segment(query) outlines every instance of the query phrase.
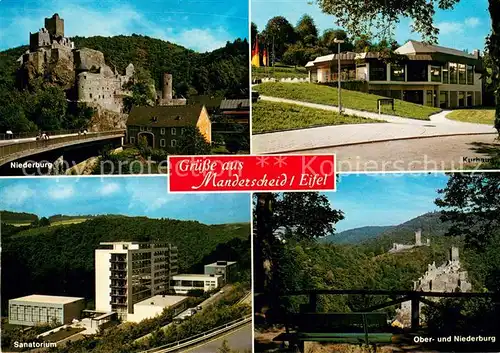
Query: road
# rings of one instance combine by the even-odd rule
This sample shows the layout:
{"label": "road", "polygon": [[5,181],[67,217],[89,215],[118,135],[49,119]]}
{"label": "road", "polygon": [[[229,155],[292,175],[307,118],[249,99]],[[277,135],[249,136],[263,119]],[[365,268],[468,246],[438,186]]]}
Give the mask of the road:
{"label": "road", "polygon": [[[486,124],[464,123],[445,118],[451,111],[442,111],[430,116],[428,120],[420,120],[363,111],[345,109],[345,114],[360,116],[371,119],[383,120],[386,122],[378,123],[351,124],[324,126],[252,135],[252,154],[289,153],[296,151],[310,150],[316,148],[328,148],[367,143],[393,141],[400,139],[410,139],[448,136],[490,134],[494,135],[498,132],[491,126]],[[335,111],[336,107],[322,104],[317,104],[272,97],[261,96],[262,99],[271,101],[289,103],[321,110]]]}
{"label": "road", "polygon": [[500,158],[500,141],[496,140],[496,135],[476,135],[455,136],[414,139],[373,143],[327,148],[311,149],[293,153],[305,154],[316,153],[337,153],[337,170],[342,172],[369,171],[438,170],[450,170],[478,168],[484,169],[485,162],[470,160],[476,158],[487,159],[495,155]]}
{"label": "road", "polygon": [[237,351],[243,353],[246,351],[251,352],[252,348],[252,327],[251,322],[247,324],[221,336],[217,337],[214,339],[183,351],[183,353],[215,353],[222,345],[224,340],[227,340],[229,346],[232,350]]}
{"label": "road", "polygon": [[[32,137],[28,138],[16,139],[0,140],[0,145],[5,145],[21,143],[25,142],[36,141],[36,137]],[[73,136],[78,136],[77,132],[73,134],[67,134],[50,136],[50,138],[51,140],[64,137]]]}

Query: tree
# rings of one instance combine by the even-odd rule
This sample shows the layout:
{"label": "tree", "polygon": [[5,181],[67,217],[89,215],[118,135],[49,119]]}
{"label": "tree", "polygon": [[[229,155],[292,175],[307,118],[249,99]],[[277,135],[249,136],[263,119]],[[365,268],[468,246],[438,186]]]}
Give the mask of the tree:
{"label": "tree", "polygon": [[330,53],[338,53],[338,44],[334,42],[334,39],[341,39],[346,41],[340,45],[341,52],[352,51],[354,47],[350,41],[347,34],[344,30],[340,29],[328,29],[324,31],[320,41],[321,45],[327,48]]}
{"label": "tree", "polygon": [[274,53],[276,58],[281,58],[285,51],[287,46],[291,44],[295,43],[296,38],[296,34],[293,26],[289,23],[287,19],[281,16],[277,16],[270,19],[267,24],[263,33],[265,40],[270,47],[274,47]]}
{"label": "tree", "polygon": [[287,50],[284,54],[282,58],[282,61],[284,64],[297,66],[300,65],[305,65],[308,61],[306,57],[306,50],[302,45],[298,44],[294,44],[289,46]]}
{"label": "tree", "polygon": [[177,154],[186,155],[206,155],[211,154],[211,148],[210,143],[207,142],[205,138],[197,127],[187,127],[184,132],[184,133],[177,141],[177,145],[175,149]]}
{"label": "tree", "polygon": [[258,29],[257,25],[253,22],[251,22],[251,35],[250,42],[253,44],[257,35],[258,35]]}
{"label": "tree", "polygon": [[494,90],[494,94],[496,110],[495,117],[495,121],[494,125],[500,137],[500,88],[499,90],[500,82],[500,3],[496,0],[489,0],[489,10],[492,22],[492,31],[486,42],[491,62],[491,72],[492,70],[491,79]]}
{"label": "tree", "polygon": [[464,236],[467,243],[470,247],[478,249],[485,249],[491,242],[496,231],[500,230],[500,175],[493,173],[476,174],[474,173],[456,173],[450,176],[446,188],[438,191],[442,196],[435,201],[436,205],[442,208],[441,213],[441,220],[451,222],[451,226],[446,234],[453,236]]}
{"label": "tree", "polygon": [[357,52],[368,52],[372,50],[373,46],[373,45],[368,35],[363,34],[354,40],[354,51]]}
{"label": "tree", "polygon": [[318,39],[318,31],[316,26],[312,17],[306,14],[304,14],[300,19],[297,24],[295,28],[296,36],[297,34],[297,39],[303,43],[303,45],[311,45],[311,46],[316,44]]}

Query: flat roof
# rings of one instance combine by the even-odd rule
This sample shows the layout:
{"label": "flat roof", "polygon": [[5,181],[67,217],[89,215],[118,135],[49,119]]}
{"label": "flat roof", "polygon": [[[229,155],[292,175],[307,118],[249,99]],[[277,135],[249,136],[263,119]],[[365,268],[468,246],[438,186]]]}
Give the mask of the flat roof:
{"label": "flat roof", "polygon": [[175,275],[171,278],[180,280],[185,279],[198,279],[203,280],[211,278],[215,278],[222,277],[221,275],[199,274],[177,274],[179,275]]}
{"label": "flat roof", "polygon": [[17,301],[32,302],[50,304],[66,304],[85,299],[82,297],[76,297],[58,296],[44,295],[32,294],[34,295],[25,296],[20,298],[10,299],[13,301]]}
{"label": "flat roof", "polygon": [[[207,266],[214,267],[227,266],[232,265],[237,263],[234,261],[224,261],[227,263],[223,264],[218,264],[218,262],[215,262],[210,264],[204,265]],[[223,261],[218,261],[221,262]]]}
{"label": "flat roof", "polygon": [[188,297],[186,296],[160,295],[156,295],[152,297],[139,302],[133,305],[136,306],[152,306],[169,307],[179,303],[187,299]]}

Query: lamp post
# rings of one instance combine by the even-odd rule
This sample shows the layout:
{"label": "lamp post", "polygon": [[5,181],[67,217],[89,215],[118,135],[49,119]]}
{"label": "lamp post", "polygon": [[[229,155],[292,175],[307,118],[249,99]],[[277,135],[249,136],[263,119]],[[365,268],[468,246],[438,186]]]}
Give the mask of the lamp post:
{"label": "lamp post", "polygon": [[334,43],[337,43],[338,45],[338,54],[337,52],[338,60],[338,111],[340,115],[342,113],[341,98],[341,75],[340,77],[341,72],[340,49],[340,45],[345,42],[344,40],[336,38],[334,38]]}

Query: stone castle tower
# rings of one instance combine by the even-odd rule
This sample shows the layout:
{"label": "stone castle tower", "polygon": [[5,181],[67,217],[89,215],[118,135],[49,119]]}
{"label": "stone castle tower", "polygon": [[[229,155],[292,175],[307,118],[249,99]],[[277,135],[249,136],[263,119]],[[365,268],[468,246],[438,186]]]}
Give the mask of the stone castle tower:
{"label": "stone castle tower", "polygon": [[64,37],[64,20],[56,13],[50,18],[45,18],[45,27],[51,36],[55,38],[60,38]]}

